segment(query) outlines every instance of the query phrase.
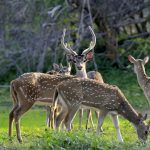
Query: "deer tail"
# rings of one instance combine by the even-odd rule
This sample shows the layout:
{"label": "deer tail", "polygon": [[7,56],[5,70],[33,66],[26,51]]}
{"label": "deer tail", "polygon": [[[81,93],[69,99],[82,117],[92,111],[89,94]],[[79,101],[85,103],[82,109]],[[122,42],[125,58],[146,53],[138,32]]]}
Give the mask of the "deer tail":
{"label": "deer tail", "polygon": [[15,89],[14,83],[13,80],[10,84],[10,93],[14,104],[15,106],[18,102],[17,97],[17,93]]}

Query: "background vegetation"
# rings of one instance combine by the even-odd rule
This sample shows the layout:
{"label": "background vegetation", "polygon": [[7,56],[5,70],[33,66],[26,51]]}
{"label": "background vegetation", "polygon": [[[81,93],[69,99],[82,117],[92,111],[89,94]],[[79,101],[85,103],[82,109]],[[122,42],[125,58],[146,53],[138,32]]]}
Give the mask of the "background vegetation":
{"label": "background vegetation", "polygon": [[[10,142],[7,135],[8,115],[12,107],[12,102],[9,93],[9,82],[13,79],[26,72],[36,71],[41,72],[45,72],[52,69],[52,63],[61,63],[66,64],[64,51],[61,46],[60,41],[63,29],[67,28],[66,42],[70,42],[72,49],[80,53],[89,46],[91,36],[87,27],[92,26],[95,32],[97,39],[97,43],[94,52],[95,57],[87,66],[87,70],[97,70],[101,72],[106,83],[114,84],[118,86],[125,94],[130,103],[138,110],[144,113],[149,109],[147,101],[137,82],[136,76],[133,71],[133,65],[129,63],[127,56],[130,54],[137,58],[143,58],[150,55],[150,0],[91,0],[43,0],[10,0],[0,0],[0,87],[0,149],[106,149],[150,149],[150,144],[143,145],[137,141],[137,137],[134,129],[131,124],[124,119],[120,117],[120,123],[121,129],[125,143],[120,145],[117,141],[115,131],[109,117],[106,120],[104,127],[104,133],[97,137],[95,134],[95,129],[84,130],[84,123],[82,129],[78,130],[78,120],[76,117],[74,123],[75,129],[71,132],[62,131],[58,133],[46,128],[45,123],[46,114],[45,107],[34,106],[33,109],[23,116],[21,123],[23,133],[24,144],[18,144],[15,135]],[[145,67],[148,75],[150,75],[150,62]]]}

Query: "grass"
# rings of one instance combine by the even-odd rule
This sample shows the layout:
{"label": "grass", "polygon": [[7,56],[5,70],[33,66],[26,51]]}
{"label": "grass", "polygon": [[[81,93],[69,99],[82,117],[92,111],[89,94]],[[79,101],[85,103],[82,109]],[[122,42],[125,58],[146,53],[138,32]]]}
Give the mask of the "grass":
{"label": "grass", "polygon": [[[74,149],[75,150],[98,150],[96,149],[103,150],[150,150],[150,138],[148,139],[148,143],[144,145],[138,141],[137,135],[131,123],[126,120],[120,116],[119,116],[121,132],[125,143],[117,143],[117,136],[110,117],[108,116],[105,121],[103,127],[104,132],[97,137],[95,133],[96,128],[87,130],[84,129],[85,121],[85,115],[84,120],[82,128],[78,130],[78,117],[75,118],[73,125],[74,129],[70,132],[64,131],[57,132],[45,127],[46,113],[44,107],[38,107],[36,106],[24,115],[21,120],[21,128],[23,140],[23,144],[19,144],[16,138],[15,127],[14,130],[14,135],[10,140],[7,135],[8,125],[8,114],[11,109],[12,105],[9,94],[9,89],[0,89],[0,149],[11,149],[16,150],[20,149],[31,150],[35,149],[39,150],[43,149],[66,150]],[[135,74],[127,72],[129,71],[114,70],[110,70],[108,71],[102,71],[102,74],[104,77],[105,82],[117,85],[123,92],[129,101],[133,106],[135,108],[142,111],[148,108],[148,104],[146,99],[142,91],[138,85]],[[95,126],[96,124],[96,119],[94,118]]]}
{"label": "grass", "polygon": [[[126,120],[124,118],[120,117],[120,126],[123,138],[125,142],[125,143],[121,144],[117,142],[116,132],[114,128],[110,117],[108,116],[105,121],[103,127],[104,131],[98,136],[96,136],[95,131],[95,129],[90,129],[86,131],[83,125],[82,129],[78,129],[78,120],[79,119],[75,118],[73,131],[70,132],[64,131],[57,132],[52,130],[45,127],[45,118],[46,114],[44,109],[39,109],[37,108],[30,111],[26,114],[24,116],[21,122],[21,127],[23,140],[23,144],[19,144],[16,138],[15,133],[15,128],[14,131],[14,135],[10,141],[8,138],[7,132],[8,118],[5,116],[9,116],[7,111],[3,111],[1,114],[1,120],[6,118],[6,121],[1,124],[0,127],[0,145],[1,149],[56,149],[73,149],[77,150],[84,149],[88,149],[92,150],[97,149],[103,150],[116,149],[128,149],[145,150],[150,148],[150,144],[143,145],[143,144],[138,141],[136,133],[131,123],[130,123]],[[148,139],[148,144],[150,141],[150,139]]]}
{"label": "grass", "polygon": [[[84,149],[91,149],[89,150],[98,149],[105,149],[103,150],[112,149],[134,149],[138,150],[142,149],[143,150],[147,149],[148,150],[150,148],[150,144],[144,145],[138,141],[136,133],[131,123],[130,123],[126,120],[124,118],[120,117],[120,126],[123,138],[125,142],[126,143],[120,144],[117,141],[116,132],[114,128],[110,117],[108,116],[105,121],[103,127],[104,131],[98,136],[96,136],[95,131],[95,129],[90,129],[86,131],[83,126],[82,129],[78,129],[78,118],[75,118],[74,123],[74,127],[73,131],[70,132],[64,131],[57,132],[52,130],[45,127],[45,118],[46,114],[44,109],[35,108],[30,111],[26,113],[21,121],[21,127],[23,140],[23,144],[19,144],[16,138],[15,133],[15,128],[14,131],[14,135],[10,141],[8,138],[7,132],[8,118],[8,111],[6,110],[2,110],[1,115],[1,123],[4,118],[5,121],[1,124],[0,125],[0,145],[1,149],[56,149],[77,149],[75,150]],[[150,142],[150,139],[148,139],[148,142]],[[84,121],[83,125],[86,123]],[[93,121],[96,123],[96,120]]]}

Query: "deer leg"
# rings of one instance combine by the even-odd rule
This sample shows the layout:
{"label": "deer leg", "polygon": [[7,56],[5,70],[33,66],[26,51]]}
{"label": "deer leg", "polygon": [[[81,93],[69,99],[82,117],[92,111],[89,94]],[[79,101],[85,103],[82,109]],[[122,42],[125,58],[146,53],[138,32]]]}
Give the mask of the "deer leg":
{"label": "deer leg", "polygon": [[63,109],[60,113],[56,118],[55,125],[57,131],[59,127],[61,122],[62,122],[62,121],[66,116],[68,112],[68,110]]}
{"label": "deer leg", "polygon": [[90,109],[87,109],[86,116],[86,129],[88,129],[88,126],[91,115],[91,113]]}
{"label": "deer leg", "polygon": [[[49,120],[48,125],[50,128],[50,125],[53,130],[53,115],[52,106],[49,106]],[[55,111],[55,116],[57,112],[57,108]]]}
{"label": "deer leg", "polygon": [[[49,122],[49,127],[51,125],[52,130],[54,128],[53,125],[53,114],[52,107],[49,107],[52,109],[50,109]],[[56,114],[57,112],[57,108],[55,112]]]}
{"label": "deer leg", "polygon": [[13,108],[11,112],[9,114],[9,129],[8,133],[10,137],[12,136],[12,132],[13,124],[14,116],[14,112],[18,106],[17,103]]}
{"label": "deer leg", "polygon": [[56,128],[56,124],[57,112],[58,111],[57,108],[53,108],[52,115],[53,115],[52,118],[51,124],[52,128],[56,129],[54,128]]}
{"label": "deer leg", "polygon": [[[61,111],[60,107],[56,107],[58,108],[55,108],[55,110],[51,112],[51,118],[50,116],[51,123],[51,127],[53,130],[56,126],[56,123],[57,113],[60,113]],[[54,120],[54,125],[53,123]]]}
{"label": "deer leg", "polygon": [[63,131],[65,129],[65,125],[63,120],[62,125],[61,127]]}
{"label": "deer leg", "polygon": [[118,115],[116,114],[111,114],[112,120],[117,132],[118,141],[121,142],[123,142],[123,139],[120,131],[119,124]]}
{"label": "deer leg", "polygon": [[96,120],[97,119],[99,118],[99,111],[95,111]]}
{"label": "deer leg", "polygon": [[14,117],[16,128],[17,138],[20,143],[22,142],[22,140],[20,128],[20,117],[32,107],[33,103],[28,103],[25,105],[19,106],[14,112]]}
{"label": "deer leg", "polygon": [[[62,119],[61,125],[61,129],[64,130],[65,129],[64,120]],[[56,118],[57,112],[58,112],[58,108],[56,108],[54,112],[54,116],[56,116],[53,118]],[[56,125],[56,119],[55,120],[55,127]],[[59,119],[58,117],[57,119]],[[58,124],[58,120],[57,122]],[[60,114],[59,113],[59,115],[60,115]],[[62,117],[63,117],[63,116],[62,115]],[[59,124],[60,124],[60,123],[59,122]],[[59,126],[60,125],[58,125],[58,126]]]}
{"label": "deer leg", "polygon": [[19,114],[21,110],[21,107],[18,107],[14,112],[14,116],[16,128],[17,138],[20,143],[22,142],[22,139],[20,129],[20,116],[19,115],[21,114]]}
{"label": "deer leg", "polygon": [[[95,111],[95,115],[97,120],[98,120],[100,111]],[[101,126],[100,128],[100,132],[103,132],[103,128]]]}
{"label": "deer leg", "polygon": [[86,130],[88,128],[89,120],[91,121],[92,128],[94,128],[94,124],[92,118],[92,111],[89,109],[87,109],[86,124]]}
{"label": "deer leg", "polygon": [[54,129],[55,124],[54,124],[56,121],[57,111],[57,107],[54,112],[52,107],[51,106],[51,111],[50,120],[51,128]]}
{"label": "deer leg", "polygon": [[79,109],[79,128],[83,127],[82,126],[82,122],[83,114],[83,109],[81,109],[83,108]]}
{"label": "deer leg", "polygon": [[13,123],[14,117],[14,112],[18,107],[18,102],[17,95],[15,91],[13,86],[11,86],[10,89],[10,91],[14,105],[14,106],[10,113],[9,114],[9,131],[8,132],[10,133],[8,133],[11,138],[12,134]]}
{"label": "deer leg", "polygon": [[109,111],[101,110],[99,116],[97,128],[96,134],[98,135],[100,131],[100,129],[106,116],[108,112]]}
{"label": "deer leg", "polygon": [[51,115],[52,111],[51,113],[51,107],[50,106],[46,106],[47,113],[46,124],[47,127],[50,127],[50,118],[52,114]]}
{"label": "deer leg", "polygon": [[67,116],[65,118],[64,122],[67,130],[70,131],[72,126],[72,122],[76,112],[77,112],[79,108],[79,104],[78,106],[73,107],[70,109],[69,110]]}
{"label": "deer leg", "polygon": [[90,114],[90,119],[92,127],[93,129],[94,127],[94,125],[92,117],[92,112],[93,111],[89,110],[91,115]]}

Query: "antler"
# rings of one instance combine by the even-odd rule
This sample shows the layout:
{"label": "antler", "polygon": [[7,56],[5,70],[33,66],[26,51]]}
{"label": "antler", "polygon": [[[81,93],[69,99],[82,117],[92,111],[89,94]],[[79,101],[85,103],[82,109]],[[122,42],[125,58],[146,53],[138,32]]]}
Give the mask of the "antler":
{"label": "antler", "polygon": [[65,35],[66,31],[66,28],[65,30],[64,28],[62,37],[61,42],[63,48],[64,48],[66,52],[70,54],[77,55],[77,53],[71,49],[71,48],[70,44],[65,43],[64,40]]}
{"label": "antler", "polygon": [[89,26],[90,32],[91,30],[92,38],[92,42],[91,40],[89,48],[85,49],[82,53],[82,55],[85,55],[86,54],[95,47],[96,43],[96,37],[94,32],[92,28]]}

